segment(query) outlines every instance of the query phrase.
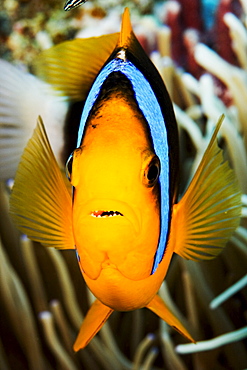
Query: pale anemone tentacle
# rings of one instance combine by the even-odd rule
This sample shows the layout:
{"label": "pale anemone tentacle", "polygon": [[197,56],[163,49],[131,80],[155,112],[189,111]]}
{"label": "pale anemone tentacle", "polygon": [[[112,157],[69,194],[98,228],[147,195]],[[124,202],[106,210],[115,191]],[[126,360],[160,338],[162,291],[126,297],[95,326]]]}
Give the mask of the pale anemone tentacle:
{"label": "pale anemone tentacle", "polygon": [[224,21],[229,28],[231,39],[232,37],[232,47],[236,54],[238,58],[240,64],[243,69],[247,70],[247,31],[244,26],[241,22],[234,14],[230,13],[226,13],[224,16]]}
{"label": "pale anemone tentacle", "polygon": [[244,130],[245,140],[247,135],[246,130],[245,121],[247,113],[246,100],[247,102],[247,90],[246,86],[247,80],[247,75],[245,71],[231,65],[217,55],[216,53],[206,46],[202,44],[198,44],[195,49],[195,58],[198,64],[220,79],[230,90],[235,104],[238,109],[240,122],[242,123],[242,129]]}
{"label": "pale anemone tentacle", "polygon": [[141,342],[136,350],[133,362],[133,370],[138,370],[142,362],[142,360],[144,357],[145,353],[147,350],[152,344],[155,338],[156,337],[152,334],[148,334]]}
{"label": "pale anemone tentacle", "polygon": [[169,334],[169,330],[167,325],[165,322],[161,323],[162,331],[161,339],[162,351],[163,356],[165,360],[169,365],[170,363],[170,369],[182,370],[186,370],[186,368],[182,360],[178,354],[176,352],[171,338]]}
{"label": "pale anemone tentacle", "polygon": [[237,292],[243,288],[247,285],[247,274],[244,276],[237,282],[230,287],[215,298],[210,302],[210,308],[213,309],[217,308],[218,306],[228,299]]}
{"label": "pale anemone tentacle", "polygon": [[151,370],[152,368],[153,363],[158,354],[158,349],[155,347],[151,347],[151,348],[148,352],[143,363],[142,369],[145,370]]}
{"label": "pale anemone tentacle", "polygon": [[82,313],[78,305],[75,297],[75,293],[71,279],[68,272],[68,269],[59,251],[51,248],[47,248],[46,251],[49,255],[52,261],[54,262],[58,277],[60,281],[60,285],[62,290],[67,312],[69,314],[71,322],[73,323],[76,328],[80,327],[83,317]]}
{"label": "pale anemone tentacle", "polygon": [[20,246],[24,262],[26,266],[27,273],[31,287],[32,296],[35,306],[36,311],[39,312],[48,309],[47,304],[47,297],[42,283],[42,279],[37,260],[35,256],[34,249],[33,249],[31,240],[26,237],[27,236],[22,236],[21,239]]}
{"label": "pale anemone tentacle", "polygon": [[[13,326],[16,335],[26,356],[30,368],[35,368],[42,370],[44,366],[44,362],[41,355],[42,351],[38,341],[36,341],[37,333],[37,329],[30,302],[22,283],[19,277],[13,268],[1,243],[0,242],[1,282],[0,287],[2,304],[7,308],[10,321]],[[17,306],[19,315],[16,315],[16,308]]]}
{"label": "pale anemone tentacle", "polygon": [[50,311],[43,311],[39,313],[39,318],[42,324],[44,332],[44,334],[47,340],[47,342],[52,352],[56,358],[61,367],[68,368],[66,369],[76,370],[76,367],[73,362],[69,355],[66,352],[59,339],[55,330],[55,328],[53,316]]}
{"label": "pale anemone tentacle", "polygon": [[70,353],[72,352],[71,343],[73,343],[73,339],[69,330],[69,325],[65,316],[65,313],[63,312],[63,308],[59,300],[55,299],[53,299],[50,303],[50,308],[56,324],[57,324],[60,333],[64,344],[67,351]]}
{"label": "pale anemone tentacle", "polygon": [[[191,261],[184,261],[189,272],[192,276],[196,276],[196,279],[193,280],[197,295],[199,300],[205,304],[209,307],[209,303],[213,298],[213,293],[210,287],[204,279],[203,276],[203,270],[196,264]],[[226,314],[224,310],[219,306],[218,309],[214,311],[208,309],[207,313],[209,321],[217,328],[217,332],[225,332],[234,330],[234,328],[229,317]],[[236,342],[234,347],[229,348],[226,354],[228,362],[231,366],[236,366],[236,362],[237,360],[239,365],[242,362],[240,357],[236,360],[234,355],[235,351],[239,351],[239,353],[243,354],[243,347],[241,342]]]}
{"label": "pale anemone tentacle", "polygon": [[201,352],[202,351],[208,351],[225,345],[237,341],[247,338],[247,326],[244,327],[240,329],[214,338],[210,340],[198,342],[195,344],[190,344],[178,345],[176,348],[177,353],[184,354]]}
{"label": "pale anemone tentacle", "polygon": [[223,112],[225,113],[225,118],[221,130],[221,132],[225,139],[226,139],[229,151],[238,180],[242,191],[245,192],[247,184],[247,174],[246,170],[247,166],[246,152],[243,141],[234,127],[228,117],[227,111],[222,102],[214,95],[213,90],[213,84],[211,76],[207,75],[203,75],[200,79],[200,85],[201,97],[202,105],[206,115],[213,121]]}

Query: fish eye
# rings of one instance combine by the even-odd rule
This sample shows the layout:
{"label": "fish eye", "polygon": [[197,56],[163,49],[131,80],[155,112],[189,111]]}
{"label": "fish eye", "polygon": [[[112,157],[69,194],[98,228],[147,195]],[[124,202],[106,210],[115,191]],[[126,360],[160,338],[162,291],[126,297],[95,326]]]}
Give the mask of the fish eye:
{"label": "fish eye", "polygon": [[73,179],[72,178],[72,168],[77,166],[75,165],[77,164],[78,166],[78,158],[79,158],[82,151],[82,148],[80,147],[78,148],[76,148],[70,155],[66,163],[65,169],[67,178],[71,182],[73,186],[75,186],[76,180],[77,177],[78,179],[78,176],[75,176],[77,171],[74,168],[74,172]]}
{"label": "fish eye", "polygon": [[149,163],[144,172],[144,184],[148,187],[153,187],[156,183],[159,177],[160,171],[160,162],[158,157],[156,156],[155,155]]}
{"label": "fish eye", "polygon": [[69,181],[71,181],[72,169],[73,157],[73,153],[71,154],[70,155],[66,163],[66,168],[65,166],[66,171],[66,175]]}

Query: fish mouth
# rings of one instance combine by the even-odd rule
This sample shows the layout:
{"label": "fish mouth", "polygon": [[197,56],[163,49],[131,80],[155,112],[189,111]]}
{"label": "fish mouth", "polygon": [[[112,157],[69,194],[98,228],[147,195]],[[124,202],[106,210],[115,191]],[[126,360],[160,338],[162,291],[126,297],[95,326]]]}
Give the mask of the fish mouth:
{"label": "fish mouth", "polygon": [[120,217],[118,216],[122,217],[124,216],[121,212],[117,211],[111,211],[113,210],[108,211],[102,210],[96,210],[90,213],[92,214],[89,214],[93,217],[99,218],[116,217]]}
{"label": "fish mouth", "polygon": [[141,228],[141,218],[140,213],[136,207],[131,206],[125,202],[116,200],[108,199],[95,199],[89,201],[83,205],[84,212],[84,217],[90,217],[96,220],[105,220],[104,222],[108,222],[107,219],[110,222],[126,222],[130,223],[133,227],[136,233],[139,233]]}

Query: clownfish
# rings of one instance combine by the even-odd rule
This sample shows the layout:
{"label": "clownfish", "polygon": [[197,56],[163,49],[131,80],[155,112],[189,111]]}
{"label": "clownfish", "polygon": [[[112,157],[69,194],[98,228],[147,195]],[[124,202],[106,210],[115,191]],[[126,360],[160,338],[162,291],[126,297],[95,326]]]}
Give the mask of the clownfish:
{"label": "clownfish", "polygon": [[[75,351],[85,347],[101,328],[114,310],[129,311],[145,307],[151,310],[190,340],[194,339],[157,293],[169,267],[173,253],[192,260],[207,260],[216,257],[222,250],[239,223],[241,210],[241,196],[234,175],[217,144],[217,136],[222,120],[218,123],[199,166],[184,196],[177,203],[178,173],[178,131],[171,101],[163,81],[156,69],[143,50],[132,31],[128,9],[123,14],[121,33],[84,41],[89,56],[92,49],[96,57],[85,61],[83,69],[77,63],[82,58],[79,52],[81,40],[69,41],[46,52],[48,60],[54,63],[51,68],[50,83],[54,72],[54,85],[68,94],[87,96],[81,117],[76,147],[66,163],[66,170],[72,193],[57,163],[49,142],[42,119],[39,117],[37,126],[23,153],[16,175],[10,201],[10,212],[19,229],[31,239],[49,247],[61,249],[75,249],[80,269],[87,285],[96,298],[84,320],[74,346]],[[83,86],[76,78],[66,79],[66,68],[75,71],[75,64],[79,75],[88,77]],[[85,86],[90,86],[89,92],[85,94]],[[67,51],[67,57],[63,60],[62,53]]]}

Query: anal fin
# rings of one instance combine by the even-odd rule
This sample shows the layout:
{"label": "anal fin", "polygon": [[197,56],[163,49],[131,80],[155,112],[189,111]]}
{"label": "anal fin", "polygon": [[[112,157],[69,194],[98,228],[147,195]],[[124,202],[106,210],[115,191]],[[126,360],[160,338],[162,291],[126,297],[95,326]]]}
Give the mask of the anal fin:
{"label": "anal fin", "polygon": [[105,323],[113,311],[113,310],[96,299],[92,306],[90,308],[82,324],[78,335],[73,347],[74,351],[77,351],[85,347],[98,332]]}

